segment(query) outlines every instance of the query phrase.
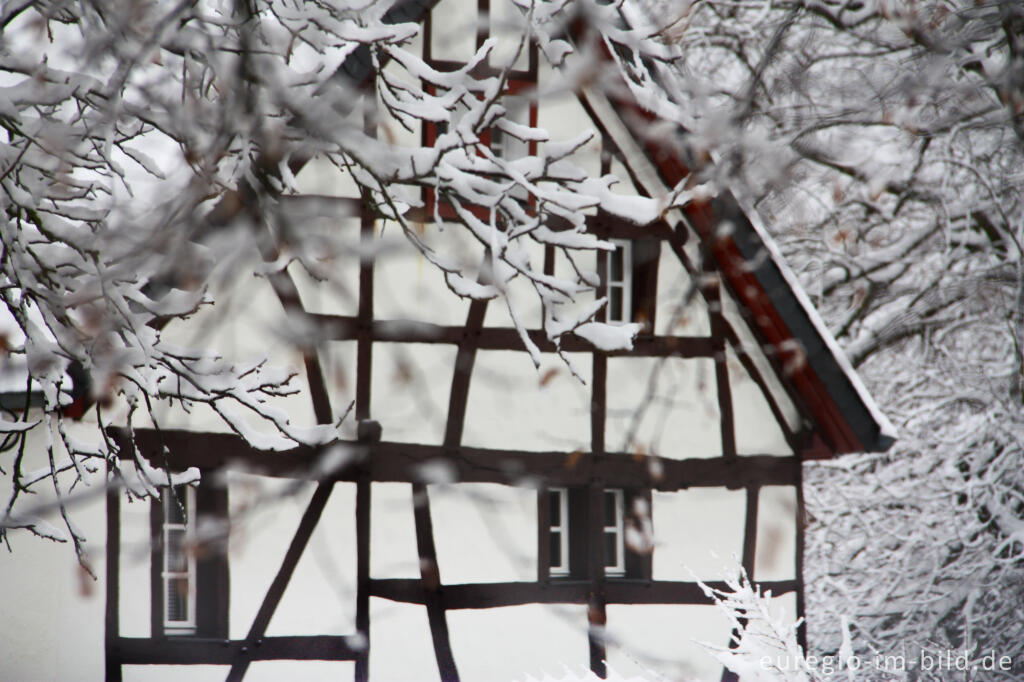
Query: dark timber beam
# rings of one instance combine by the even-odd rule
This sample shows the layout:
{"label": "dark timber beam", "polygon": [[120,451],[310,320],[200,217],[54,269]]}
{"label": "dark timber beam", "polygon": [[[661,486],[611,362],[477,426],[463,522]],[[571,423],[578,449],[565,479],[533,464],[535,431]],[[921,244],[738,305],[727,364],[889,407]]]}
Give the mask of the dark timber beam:
{"label": "dark timber beam", "polygon": [[264,637],[253,644],[246,640],[199,639],[187,637],[170,637],[159,640],[144,638],[120,638],[114,642],[115,651],[124,664],[145,665],[184,665],[195,664],[228,665],[241,657],[252,661],[271,660],[304,660],[345,661],[356,660],[360,650],[351,646],[347,636],[310,636]]}
{"label": "dark timber beam", "polygon": [[[590,581],[560,579],[550,581],[453,584],[439,587],[447,609],[474,609],[495,608],[536,603],[543,604],[588,604],[591,592]],[[604,583],[604,604],[707,605],[714,604],[697,582],[673,581],[654,581],[607,579]],[[371,584],[372,596],[403,603],[425,604],[430,594],[417,579],[372,579]],[[776,596],[795,591],[799,581],[793,580],[752,583],[764,592],[770,591]],[[706,581],[705,585],[712,589],[730,591],[723,581]]]}
{"label": "dark timber beam", "polygon": [[[323,330],[324,336],[336,341],[357,340],[364,331],[364,325],[369,324],[368,334],[373,341],[382,342],[462,345],[467,329],[463,326],[448,326],[409,320],[374,320],[363,324],[357,317],[314,313],[307,313],[308,320],[317,328]],[[688,336],[653,336],[641,335],[635,339],[633,351],[606,351],[607,356],[650,357],[713,357],[715,350],[710,337]],[[477,333],[476,350],[506,350],[523,352],[523,343],[516,329],[509,327],[483,327]],[[563,337],[558,348],[567,352],[595,352],[594,347],[588,342],[571,334]],[[526,333],[542,352],[553,353],[558,350],[542,329],[530,329]]]}
{"label": "dark timber beam", "polygon": [[106,595],[105,630],[105,679],[111,682],[120,682],[122,678],[121,658],[116,647],[120,632],[119,627],[120,550],[120,487],[109,482],[114,462],[107,460],[106,519],[107,528],[105,581]]}
{"label": "dark timber beam", "polygon": [[[584,453],[551,451],[539,452],[385,442],[340,441],[336,443],[353,449],[353,463],[331,474],[326,480],[357,482],[365,470],[371,481],[380,482],[417,482],[422,480],[419,472],[421,464],[436,459],[445,459],[453,465],[457,479],[462,482],[489,482],[513,485],[537,485],[528,481],[539,479],[547,485],[584,486],[593,475],[627,488],[650,488],[661,491],[675,491],[691,487],[722,487],[740,489],[752,485],[796,485],[799,480],[799,461],[795,456],[745,455],[729,459],[723,457],[676,459],[659,458],[655,467],[653,458],[626,453],[593,454],[587,457],[588,466],[574,465]],[[212,468],[237,466],[248,471],[274,477],[308,478],[323,449],[300,447],[284,452],[258,451],[234,434],[162,430],[160,441],[153,430],[137,429],[135,435],[139,451],[154,465],[162,464],[161,441],[171,452],[166,456],[172,467],[205,466]],[[368,465],[359,464],[359,455],[373,453]],[[130,448],[122,448],[123,457],[129,460],[132,456]],[[126,437],[122,432],[117,437],[119,443]]]}
{"label": "dark timber beam", "polygon": [[805,503],[802,485],[802,467],[797,469],[798,480],[795,485],[797,498],[796,520],[795,577],[797,586],[796,595],[796,614],[799,624],[797,628],[797,641],[800,647],[807,653],[807,633],[805,603],[804,560],[804,551],[806,516]]}
{"label": "dark timber beam", "polygon": [[759,488],[756,484],[750,484],[746,490],[746,503],[742,557],[742,565],[749,580],[754,580],[755,576],[754,571],[758,522]]}
{"label": "dark timber beam", "polygon": [[[379,423],[368,421],[371,415],[373,339],[370,331],[374,310],[374,258],[365,258],[360,261],[359,287],[355,410],[360,430],[360,441],[367,443],[377,442],[381,438]],[[370,625],[369,599],[371,511],[371,488],[369,476],[361,469],[357,481],[355,518],[356,528],[356,629],[363,639],[363,647],[355,663],[354,682],[367,682],[369,677]],[[374,217],[365,201],[361,207],[360,243],[363,254],[371,252],[374,238]],[[364,122],[365,133],[375,135],[376,125],[369,116]]]}

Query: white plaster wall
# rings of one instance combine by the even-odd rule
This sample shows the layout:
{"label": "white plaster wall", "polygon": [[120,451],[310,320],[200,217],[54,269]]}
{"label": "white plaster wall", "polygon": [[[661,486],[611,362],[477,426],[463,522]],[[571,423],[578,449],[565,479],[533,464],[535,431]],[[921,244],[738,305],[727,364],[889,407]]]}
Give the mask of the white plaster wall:
{"label": "white plaster wall", "polygon": [[371,644],[369,658],[370,675],[374,682],[441,682],[435,659],[426,608],[422,605],[404,604],[377,598],[370,598],[370,638]]}
{"label": "white plaster wall", "polygon": [[284,680],[292,680],[306,682],[343,682],[354,679],[355,666],[354,662],[344,661],[259,661],[251,664],[245,675],[245,682],[280,682]]}
{"label": "white plaster wall", "polygon": [[478,16],[475,0],[441,0],[435,7],[432,13],[434,32],[432,36],[432,55],[434,59],[467,62],[475,52]]}
{"label": "white plaster wall", "polygon": [[534,604],[488,609],[451,611],[447,615],[454,657],[462,680],[466,682],[493,682],[497,679],[524,679],[528,674],[543,679],[548,676],[559,679],[567,666],[578,671],[589,665],[586,605],[546,605]]}
{"label": "white plaster wall", "polygon": [[[335,419],[339,418],[352,405],[355,398],[356,386],[357,341],[330,341],[320,345],[318,352],[322,375]],[[340,424],[340,437],[349,440],[354,440],[357,435],[357,425],[353,412]]]}
{"label": "white plaster wall", "polygon": [[[215,304],[203,307],[187,320],[174,320],[161,331],[162,342],[190,349],[215,351],[228,362],[239,364],[266,360],[269,367],[283,368],[296,373],[294,385],[298,387],[308,386],[301,355],[294,345],[299,339],[307,338],[305,330],[293,329],[278,298],[267,281],[251,274],[258,265],[256,253],[239,255],[238,271],[250,274],[229,280],[210,288]],[[223,432],[231,430],[216,413],[201,404],[187,413],[176,404],[172,406],[166,401],[156,401],[154,405],[154,413],[161,427]],[[267,399],[267,403],[286,411],[293,424],[310,425],[315,423],[308,394],[301,392],[291,396]],[[244,408],[232,403],[228,408],[243,416],[260,433],[275,433],[274,429],[262,423]],[[138,425],[146,427],[148,420],[141,409],[136,415]]]}
{"label": "white plaster wall", "polygon": [[524,70],[528,68],[528,58],[527,47],[517,54],[516,50],[526,28],[524,15],[521,8],[508,0],[490,0],[490,14],[488,18],[490,35],[496,37],[500,41],[491,54],[489,60],[491,65],[497,68],[505,68],[511,65],[513,69]]}
{"label": "white plaster wall", "polygon": [[703,359],[613,357],[608,359],[606,441],[608,450],[652,454],[671,459],[702,458],[720,456],[722,452],[717,395],[713,360]]}
{"label": "white plaster wall", "polygon": [[767,486],[760,489],[759,494],[758,524],[756,545],[754,577],[758,580],[788,580],[796,577],[795,557],[796,547],[796,526],[797,492],[794,486]]}
{"label": "white plaster wall", "polygon": [[371,418],[381,423],[383,440],[414,443],[440,444],[443,439],[448,410],[449,395],[457,348],[450,344],[403,344],[378,342],[373,344],[373,357],[371,377]]}
{"label": "white plaster wall", "polygon": [[736,332],[742,348],[749,354],[760,374],[764,379],[769,389],[791,429],[796,432],[801,430],[801,419],[796,407],[790,399],[766,356],[766,352],[775,353],[775,348],[762,348],[747,325],[738,308],[737,304],[727,292],[723,291],[721,298],[723,314],[732,327]]}
{"label": "white plaster wall", "polygon": [[[405,240],[394,223],[378,223],[378,227],[383,226],[379,255],[374,264],[374,315],[379,320],[415,320],[444,325],[465,325],[469,304],[468,300],[459,298],[448,289],[442,273]],[[436,245],[443,256],[464,264],[471,271],[475,271],[481,261],[482,248],[468,240],[465,227],[447,226],[442,234],[436,225],[425,225],[422,237],[425,242]]]}
{"label": "white plaster wall", "polygon": [[637,676],[643,679],[667,679],[691,682],[708,682],[720,679],[722,666],[709,655],[702,643],[722,647],[727,645],[730,633],[729,623],[716,606],[632,605],[607,605],[608,660],[611,668],[623,676]]}
{"label": "white plaster wall", "polygon": [[704,336],[710,335],[710,325],[707,306],[699,292],[693,292],[694,281],[685,270],[678,258],[668,245],[663,245],[658,274],[655,330],[658,335]]}
{"label": "white plaster wall", "polygon": [[287,269],[295,284],[304,308],[307,312],[352,316],[357,315],[358,309],[360,257],[364,249],[359,241],[359,218],[333,218],[329,220],[317,220],[307,227],[316,234],[322,222],[325,233],[320,252],[307,268],[295,261]]}
{"label": "white plaster wall", "polygon": [[735,576],[742,553],[746,503],[745,490],[732,491],[715,488],[693,488],[674,492],[652,492],[652,520],[655,537],[655,549],[653,555],[653,579],[691,581],[696,577],[703,580],[712,580]]}
{"label": "white plaster wall", "polygon": [[11,552],[0,550],[0,580],[3,615],[0,619],[0,678],[21,682],[56,680],[72,682],[100,679],[103,666],[104,611],[105,607],[103,582],[105,525],[104,506],[100,503],[77,506],[74,521],[88,537],[92,568],[102,579],[97,583],[83,573],[75,558],[74,551],[67,546],[32,537],[23,531],[12,531],[9,536]]}
{"label": "white plaster wall", "polygon": [[793,454],[762,390],[754,381],[740,362],[732,348],[727,346],[727,364],[732,401],[737,453],[741,455],[751,454],[788,455]]}
{"label": "white plaster wall", "polygon": [[[151,612],[150,579],[151,557],[150,517],[151,500],[146,499],[129,501],[123,495],[120,499],[121,537],[121,548],[119,554],[119,564],[121,588],[121,597],[119,605],[120,631],[124,637],[149,637],[151,633]],[[130,471],[135,467],[127,463],[123,468]]]}
{"label": "white plaster wall", "polygon": [[568,353],[583,382],[572,376],[563,361],[555,354],[544,354],[540,369],[535,369],[528,355],[520,351],[478,351],[469,392],[463,445],[505,449],[573,451],[577,449],[590,450],[590,381],[592,362],[589,354]]}
{"label": "white plaster wall", "polygon": [[[84,481],[71,488],[74,478],[73,471],[60,476],[61,489],[68,499],[66,507],[72,524],[86,540],[82,545],[86,560],[99,580],[95,582],[79,564],[70,541],[61,543],[39,538],[22,529],[9,529],[6,543],[0,549],[0,678],[27,682],[59,679],[71,681],[96,679],[102,669],[105,602],[103,577],[105,573],[105,500],[103,484],[106,467],[100,462],[93,474],[83,469]],[[23,515],[41,518],[68,536],[68,530],[54,504],[56,497],[51,486],[43,482],[35,488],[37,494],[20,496],[16,510]],[[22,462],[22,475],[29,478],[34,471],[49,468],[43,424],[29,432]],[[95,442],[95,423],[69,421],[64,425],[69,435],[82,442]],[[8,474],[0,477],[0,497],[6,506],[10,493],[10,479],[15,451],[0,452],[0,464]],[[68,459],[55,435],[54,459],[59,464]],[[42,414],[33,409],[28,419],[42,418]]]}
{"label": "white plaster wall", "polygon": [[537,493],[535,489],[481,483],[475,484],[433,485],[428,487],[428,492],[441,580],[445,584],[481,582],[534,581],[537,576]]}
{"label": "white plaster wall", "polygon": [[420,578],[419,556],[416,543],[412,486],[407,483],[371,483],[371,515],[370,574],[372,578]]}
{"label": "white plaster wall", "polygon": [[[229,551],[231,591],[229,625],[232,638],[244,638],[281,563],[316,485],[242,474],[232,474],[229,501],[232,526]],[[325,509],[267,630],[267,636],[318,634],[347,635],[355,632],[355,483],[337,483],[334,487]]]}
{"label": "white plaster wall", "polygon": [[566,158],[592,177],[600,176],[600,166],[601,142],[600,137],[586,113],[573,93],[576,83],[573,76],[567,76],[560,71],[552,68],[542,54],[539,59],[538,80],[539,101],[544,105],[538,108],[538,127],[548,132],[552,142],[560,143],[571,140],[588,130],[593,130],[594,135],[587,143]]}
{"label": "white plaster wall", "polygon": [[174,666],[127,665],[122,667],[123,682],[179,682],[185,678],[190,682],[223,682],[229,671],[229,666],[202,665]]}

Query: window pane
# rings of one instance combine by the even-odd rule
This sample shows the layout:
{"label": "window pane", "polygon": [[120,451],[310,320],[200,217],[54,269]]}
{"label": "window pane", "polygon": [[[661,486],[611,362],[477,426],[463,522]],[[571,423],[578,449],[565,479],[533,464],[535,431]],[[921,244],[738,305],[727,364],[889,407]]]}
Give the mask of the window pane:
{"label": "window pane", "polygon": [[549,537],[550,543],[549,553],[550,551],[549,567],[563,567],[563,562],[561,552],[561,532],[553,531]]}
{"label": "window pane", "polygon": [[169,490],[164,490],[163,494],[164,504],[165,522],[171,524],[185,524],[185,518],[182,512],[182,508],[187,504],[187,491],[183,488],[178,488],[173,493]]}
{"label": "window pane", "polygon": [[561,492],[553,489],[549,494],[550,522],[550,527],[560,527],[561,523]]}
{"label": "window pane", "polygon": [[613,527],[617,526],[616,493],[615,491],[604,491],[604,527]]}
{"label": "window pane", "polygon": [[183,572],[187,570],[187,559],[185,543],[186,539],[185,531],[178,529],[169,529],[167,537],[166,558],[166,566],[168,571],[173,572]]}
{"label": "window pane", "polygon": [[605,542],[604,553],[605,551],[604,563],[606,568],[615,568],[618,564],[618,534],[611,532],[605,532],[604,536]]}
{"label": "window pane", "polygon": [[189,620],[188,607],[188,595],[189,587],[187,578],[173,578],[167,580],[166,585],[167,592],[166,597],[166,618],[167,622],[186,622]]}
{"label": "window pane", "polygon": [[490,147],[493,154],[500,158],[504,156],[503,131],[496,126],[491,129],[491,143]]}
{"label": "window pane", "polygon": [[623,317],[623,307],[622,289],[619,287],[609,287],[609,299],[607,317],[609,321],[622,321]]}
{"label": "window pane", "polygon": [[623,250],[621,246],[616,248],[617,249],[609,254],[609,281],[614,282],[621,282],[623,279]]}

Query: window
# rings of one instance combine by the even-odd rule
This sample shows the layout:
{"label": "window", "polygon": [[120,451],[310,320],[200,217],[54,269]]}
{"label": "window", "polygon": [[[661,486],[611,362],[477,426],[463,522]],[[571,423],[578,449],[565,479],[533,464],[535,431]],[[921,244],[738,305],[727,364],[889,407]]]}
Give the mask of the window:
{"label": "window", "polygon": [[616,249],[605,253],[605,280],[608,302],[605,310],[607,322],[615,324],[634,322],[644,325],[645,331],[649,333],[653,330],[657,291],[657,272],[661,246],[659,239],[639,238],[631,240],[611,239]]}
{"label": "window", "polygon": [[569,537],[568,533],[569,523],[569,503],[568,488],[554,488],[549,491],[550,530],[549,535],[549,576],[569,576]]}
{"label": "window", "polygon": [[226,548],[228,512],[226,488],[207,482],[205,476],[202,484],[161,488],[161,497],[153,502],[151,508],[151,531],[153,539],[151,561],[151,636],[183,637],[188,636],[227,638],[228,622],[229,575]]}
{"label": "window", "polygon": [[540,540],[543,544],[541,555],[546,557],[546,565],[542,577],[586,579],[591,560],[596,560],[588,550],[588,539],[592,532],[599,538],[590,543],[595,551],[601,552],[605,576],[611,578],[644,578],[650,576],[650,554],[639,554],[627,547],[625,540],[628,513],[634,501],[645,498],[645,494],[614,488],[602,490],[600,516],[594,519],[593,527],[589,522],[587,489],[558,487],[545,490],[541,503],[542,518],[547,520],[540,530]]}
{"label": "window", "polygon": [[603,499],[603,520],[604,562],[605,574],[609,576],[625,576],[624,512],[623,507],[623,490],[619,489],[604,490]]}
{"label": "window", "polygon": [[632,242],[624,240],[612,240],[616,247],[614,251],[607,252],[607,292],[608,300],[606,316],[607,321],[613,323],[624,323],[633,321],[632,308],[633,291]]}
{"label": "window", "polygon": [[196,518],[195,489],[188,485],[164,489],[161,502],[163,511],[162,538],[163,545],[162,590],[164,609],[164,631],[168,634],[195,634],[196,576]]}

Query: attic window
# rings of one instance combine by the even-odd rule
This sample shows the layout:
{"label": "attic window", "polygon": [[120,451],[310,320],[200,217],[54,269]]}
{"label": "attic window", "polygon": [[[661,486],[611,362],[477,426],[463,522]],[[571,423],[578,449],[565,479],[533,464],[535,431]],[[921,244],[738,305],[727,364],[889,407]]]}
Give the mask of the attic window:
{"label": "attic window", "polygon": [[643,324],[645,332],[651,333],[654,328],[654,317],[656,306],[658,260],[660,253],[660,242],[655,239],[614,239],[610,241],[617,247],[614,251],[606,252],[605,273],[607,303],[606,310],[606,321],[613,324],[632,322]]}
{"label": "attic window", "polygon": [[632,242],[625,240],[614,240],[615,250],[607,252],[607,290],[608,300],[606,317],[608,322],[615,323],[624,323],[633,321],[632,310],[633,275],[632,268]]}

